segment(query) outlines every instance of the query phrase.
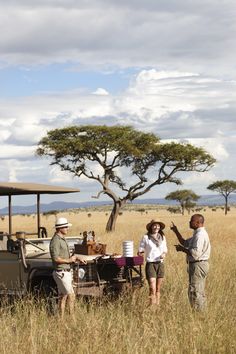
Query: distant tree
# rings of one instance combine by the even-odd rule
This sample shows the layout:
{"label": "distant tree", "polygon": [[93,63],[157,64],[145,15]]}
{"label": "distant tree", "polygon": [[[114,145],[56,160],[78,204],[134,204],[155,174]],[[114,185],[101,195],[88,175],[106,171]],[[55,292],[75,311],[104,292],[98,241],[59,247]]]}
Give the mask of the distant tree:
{"label": "distant tree", "polygon": [[187,201],[185,205],[185,208],[187,211],[189,215],[192,209],[193,212],[193,209],[196,205],[196,203],[192,201]]}
{"label": "distant tree", "polygon": [[167,200],[174,200],[179,202],[180,203],[182,215],[184,215],[185,210],[189,210],[195,206],[197,204],[193,202],[196,201],[201,197],[197,195],[191,190],[178,190],[168,194],[165,198]]}
{"label": "distant tree", "polygon": [[181,208],[177,207],[169,207],[168,206],[167,211],[169,211],[170,213],[177,214],[181,213]]}
{"label": "distant tree", "polygon": [[229,197],[231,193],[236,193],[236,181],[230,180],[219,180],[221,181],[217,181],[209,185],[207,188],[208,189],[212,191],[216,191],[217,192],[223,196],[225,200],[225,205],[224,209],[225,211],[225,215],[227,215],[228,207],[228,203]]}
{"label": "distant tree", "polygon": [[113,208],[108,220],[106,227],[106,231],[114,231],[116,222],[120,210],[128,201],[132,201],[150,191],[153,187],[170,182],[178,185],[182,184],[181,180],[176,177],[177,173],[193,171],[204,172],[210,169],[216,160],[202,148],[195,147],[190,144],[178,143],[161,143],[159,138],[154,134],[138,131],[129,126],[102,126],[88,125],[86,126],[73,126],[49,131],[45,137],[39,142],[37,154],[41,156],[49,156],[52,160],[51,164],[58,165],[63,171],[67,171],[78,177],[82,176],[95,181],[101,186],[101,190],[96,197],[97,198],[103,193],[112,199],[113,203]]}

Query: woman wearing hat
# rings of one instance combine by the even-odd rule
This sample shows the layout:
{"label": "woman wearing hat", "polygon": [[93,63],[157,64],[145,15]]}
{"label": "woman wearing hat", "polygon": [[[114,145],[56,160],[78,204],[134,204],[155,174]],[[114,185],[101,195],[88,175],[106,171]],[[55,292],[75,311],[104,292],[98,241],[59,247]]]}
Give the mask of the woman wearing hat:
{"label": "woman wearing hat", "polygon": [[145,268],[146,276],[149,286],[149,291],[150,305],[156,304],[160,304],[160,292],[162,281],[164,277],[164,258],[167,252],[167,248],[166,239],[164,235],[163,230],[166,226],[161,222],[152,220],[146,225],[147,233],[143,237],[141,241],[139,246],[138,255],[143,255],[145,252],[146,260],[146,266]]}

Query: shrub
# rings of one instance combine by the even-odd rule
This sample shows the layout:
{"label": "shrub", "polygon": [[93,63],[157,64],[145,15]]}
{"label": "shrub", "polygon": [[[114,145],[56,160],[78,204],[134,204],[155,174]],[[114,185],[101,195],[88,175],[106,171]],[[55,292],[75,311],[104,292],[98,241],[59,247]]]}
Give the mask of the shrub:
{"label": "shrub", "polygon": [[171,213],[176,214],[181,213],[181,209],[178,207],[168,207],[167,210],[168,211]]}

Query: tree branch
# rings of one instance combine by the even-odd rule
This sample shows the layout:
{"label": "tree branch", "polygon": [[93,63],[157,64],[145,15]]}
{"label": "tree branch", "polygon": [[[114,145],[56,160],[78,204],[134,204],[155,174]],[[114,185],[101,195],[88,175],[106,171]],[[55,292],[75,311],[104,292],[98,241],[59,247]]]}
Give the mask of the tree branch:
{"label": "tree branch", "polygon": [[105,191],[102,191],[98,192],[99,193],[95,196],[91,196],[91,198],[98,199],[99,199],[100,195],[105,193],[103,192]]}

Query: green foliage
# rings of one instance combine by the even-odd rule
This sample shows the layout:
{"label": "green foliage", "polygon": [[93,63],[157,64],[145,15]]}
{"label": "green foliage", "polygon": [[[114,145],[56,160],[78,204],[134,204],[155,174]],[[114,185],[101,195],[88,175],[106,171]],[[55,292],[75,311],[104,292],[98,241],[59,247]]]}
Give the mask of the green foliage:
{"label": "green foliage", "polygon": [[179,202],[181,206],[182,210],[182,214],[184,214],[184,210],[186,209],[189,210],[195,206],[197,204],[193,202],[196,201],[201,197],[197,195],[191,190],[187,190],[187,189],[185,190],[179,190],[169,193],[165,198],[165,199],[170,200],[175,200]]}
{"label": "green foliage", "polygon": [[220,194],[224,197],[225,201],[225,216],[229,210],[228,203],[228,199],[230,194],[232,193],[236,193],[236,181],[230,180],[221,180],[213,183],[208,186],[207,189],[218,192]]}
{"label": "green foliage", "polygon": [[[96,181],[100,184],[101,190],[97,197],[102,193],[106,194],[113,200],[115,209],[112,216],[118,215],[119,210],[127,201],[131,201],[140,196],[150,191],[154,186],[169,182],[179,185],[183,182],[175,175],[179,172],[192,171],[204,172],[211,168],[216,160],[203,149],[195,147],[189,144],[173,143],[161,143],[159,138],[155,134],[138,131],[129,126],[103,126],[87,125],[85,126],[72,126],[60,129],[51,130],[47,134],[39,143],[37,153],[40,156],[49,156],[52,160],[51,164],[59,165],[62,170],[67,171],[78,177],[83,176]],[[130,174],[130,178],[123,179],[119,173],[123,168],[127,168]],[[114,186],[122,191],[122,197],[118,196],[114,190]]]}
{"label": "green foliage", "polygon": [[[179,144],[175,143],[161,144],[159,138],[153,134],[140,132],[128,126],[115,126],[111,127],[103,126],[92,126],[75,126],[49,131],[46,136],[39,143],[37,154],[41,156],[45,155],[52,158],[52,164],[56,164],[60,166],[62,170],[66,170],[78,176],[82,175],[97,180],[103,187],[107,187],[109,182],[118,185],[120,188],[133,193],[139,191],[136,197],[147,192],[147,190],[140,191],[148,182],[147,172],[153,167],[156,169],[156,182],[150,184],[150,186],[167,182],[173,182],[180,185],[180,180],[173,176],[178,172],[185,171],[206,171],[214,164],[215,159],[207,153],[201,148],[195,147],[189,144]],[[129,167],[132,175],[138,177],[138,183],[131,187],[131,189],[125,189],[126,184],[116,172],[117,167],[123,166]],[[103,171],[99,176],[95,175],[88,164],[89,161],[98,163]]]}
{"label": "green foliage", "polygon": [[207,187],[207,189],[218,192],[224,196],[230,195],[228,194],[232,193],[236,193],[236,181],[230,180],[220,180],[222,181],[217,181],[211,184]]}
{"label": "green foliage", "polygon": [[185,202],[196,201],[201,197],[197,195],[191,190],[178,190],[173,192],[172,192],[168,194],[165,198],[165,199],[170,200],[175,200],[181,203],[181,202]]}

